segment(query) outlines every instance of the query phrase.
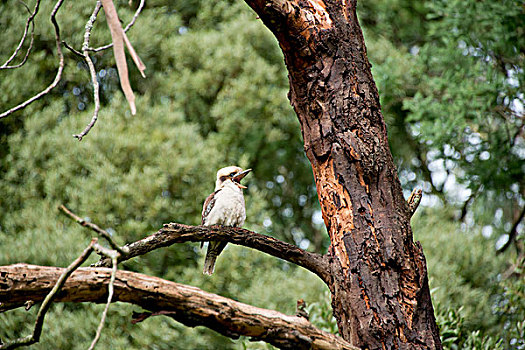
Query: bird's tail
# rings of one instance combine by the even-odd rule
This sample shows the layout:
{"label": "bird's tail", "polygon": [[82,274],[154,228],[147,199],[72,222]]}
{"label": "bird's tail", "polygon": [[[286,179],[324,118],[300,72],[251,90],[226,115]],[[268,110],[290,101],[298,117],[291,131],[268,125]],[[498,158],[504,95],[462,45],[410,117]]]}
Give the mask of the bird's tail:
{"label": "bird's tail", "polygon": [[208,246],[207,253],[205,259],[203,273],[207,275],[212,275],[214,271],[216,260],[218,256],[223,250],[227,243],[218,241],[210,241]]}
{"label": "bird's tail", "polygon": [[210,276],[213,274],[216,260],[217,258],[217,256],[211,256],[208,254],[207,253],[204,264],[203,274],[210,275]]}

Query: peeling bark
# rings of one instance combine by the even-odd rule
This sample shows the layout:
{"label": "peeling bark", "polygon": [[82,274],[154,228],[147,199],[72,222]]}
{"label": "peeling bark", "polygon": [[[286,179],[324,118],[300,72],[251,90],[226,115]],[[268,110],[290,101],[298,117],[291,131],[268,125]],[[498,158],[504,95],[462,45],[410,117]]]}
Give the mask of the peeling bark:
{"label": "peeling bark", "polygon": [[[155,313],[165,314],[190,327],[205,326],[231,338],[237,338],[242,335],[247,336],[256,341],[264,341],[283,349],[337,349],[358,350],[339,337],[318,329],[303,317],[285,315],[276,311],[264,309],[245,304],[189,286],[137,273],[119,270],[115,277],[113,302],[119,301],[133,304]],[[0,267],[0,312],[21,306],[29,300],[33,302],[41,302],[54,285],[64,269],[62,268],[21,264]],[[69,302],[85,302],[106,303],[111,269],[101,268],[79,268],[68,279],[54,301]]]}
{"label": "peeling bark", "polygon": [[388,144],[386,128],[380,109],[379,95],[372,77],[362,33],[356,17],[356,0],[320,0],[274,1],[246,0],[278,39],[289,72],[290,88],[289,97],[300,121],[305,151],[312,165],[324,220],[332,242],[328,254],[332,277],[328,284],[332,293],[332,306],[343,338],[360,347],[371,349],[440,349],[441,345],[430,296],[425,258],[418,242],[414,243],[410,223],[410,214],[403,196],[397,173]]}

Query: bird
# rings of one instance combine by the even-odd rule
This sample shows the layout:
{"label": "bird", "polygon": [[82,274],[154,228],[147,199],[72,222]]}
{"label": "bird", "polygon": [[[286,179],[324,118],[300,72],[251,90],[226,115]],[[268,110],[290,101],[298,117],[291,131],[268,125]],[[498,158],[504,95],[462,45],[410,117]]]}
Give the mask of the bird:
{"label": "bird", "polygon": [[[244,224],[246,217],[245,203],[243,193],[243,189],[248,188],[239,182],[253,169],[244,170],[237,166],[228,166],[217,171],[215,189],[206,199],[203,206],[201,225],[206,226],[219,225],[236,227],[240,227]],[[217,258],[227,244],[227,242],[219,241],[210,241],[208,247],[205,259],[203,273],[207,275],[213,275],[215,264]],[[204,242],[201,242],[201,249],[202,247]]]}

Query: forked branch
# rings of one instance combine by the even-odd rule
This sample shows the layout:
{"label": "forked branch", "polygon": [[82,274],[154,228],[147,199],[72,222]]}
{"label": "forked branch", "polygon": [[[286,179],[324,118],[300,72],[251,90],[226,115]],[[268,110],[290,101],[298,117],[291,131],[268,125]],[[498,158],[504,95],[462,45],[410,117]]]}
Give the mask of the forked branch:
{"label": "forked branch", "polygon": [[[137,256],[143,255],[151,251],[177,243],[207,241],[211,240],[222,241],[253,248],[303,267],[318,275],[325,282],[329,279],[328,263],[325,257],[319,254],[306,251],[296,246],[283,242],[272,237],[256,233],[245,229],[221,226],[192,226],[174,223],[166,224],[157,232],[138,241],[118,247],[108,232],[93,223],[87,222],[74,213],[63,205],[59,205],[58,209],[82,226],[89,228],[108,240],[112,248],[119,252],[118,262],[125,261]],[[93,266],[98,267],[111,267],[111,259],[103,258]]]}
{"label": "forked branch", "polygon": [[[38,13],[40,4],[40,0],[37,0],[33,12],[28,8],[26,4],[20,1],[26,8],[30,14],[27,20],[24,28],[24,32],[20,41],[18,45],[11,56],[7,60],[5,63],[0,66],[0,70],[3,69],[15,69],[23,66],[26,62],[29,56],[33,46],[34,38],[34,19]],[[29,27],[31,27],[30,41],[29,46],[24,57],[20,63],[13,65],[9,65],[19,53],[28,35]]]}
{"label": "forked branch", "polygon": [[102,5],[101,1],[97,1],[93,12],[85,26],[84,41],[82,47],[82,51],[83,57],[88,67],[93,87],[94,111],[90,122],[80,134],[72,135],[80,141],[88,133],[97,121],[100,108],[99,84],[97,79],[96,70],[93,62],[91,59],[87,50],[90,41],[91,31],[95,22]]}
{"label": "forked branch", "polygon": [[16,106],[0,114],[0,119],[5,117],[13,113],[26,107],[37,100],[41,98],[47,94],[53,89],[57,86],[61,79],[64,66],[64,58],[61,47],[62,43],[60,37],[60,29],[57,21],[56,20],[56,16],[64,0],[58,0],[55,5],[51,13],[51,21],[54,27],[55,33],[55,38],[58,60],[59,58],[59,66],[55,78],[51,84],[45,89],[39,93],[30,98]]}
{"label": "forked branch", "polygon": [[[108,299],[95,336],[89,349],[92,350],[95,346],[100,336],[104,324],[108,309],[113,297],[113,287],[117,271],[117,262],[118,252],[106,249],[98,244],[96,237],[90,243],[77,259],[76,259],[66,268],[47,267],[54,271],[56,275],[53,281],[45,281],[47,290],[43,291],[38,287],[37,296],[33,297],[30,292],[25,298],[26,300],[23,304],[30,307],[37,301],[43,301],[39,309],[32,334],[24,337],[2,343],[0,341],[0,349],[14,349],[23,346],[28,346],[39,341],[42,331],[45,316],[50,307],[52,302],[56,299],[66,283],[68,279],[87,259],[93,251],[106,256],[111,259],[113,265],[111,270],[108,287],[109,291]],[[9,284],[6,282],[10,279],[8,273],[0,266],[0,279],[1,283],[0,294],[0,312],[21,306],[14,295],[19,292],[17,283]],[[25,280],[26,285],[36,284],[41,282],[30,279],[27,274],[23,273],[20,277]]]}

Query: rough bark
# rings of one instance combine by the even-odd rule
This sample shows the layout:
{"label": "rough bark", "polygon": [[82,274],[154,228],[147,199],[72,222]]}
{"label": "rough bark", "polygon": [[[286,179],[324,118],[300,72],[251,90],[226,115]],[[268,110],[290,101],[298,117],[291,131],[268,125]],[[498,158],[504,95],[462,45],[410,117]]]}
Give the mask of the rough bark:
{"label": "rough bark", "polygon": [[[206,292],[195,287],[184,285],[137,273],[126,271],[118,271],[115,279],[113,302],[119,301],[133,304],[154,312],[159,311],[190,327],[203,325],[231,338],[237,338],[242,335],[250,337],[254,340],[264,341],[283,349],[356,349],[339,337],[318,329],[303,317],[285,315],[276,311],[259,308]],[[0,312],[21,306],[29,300],[36,302],[42,301],[61,275],[63,268],[19,264],[0,267]],[[111,269],[103,268],[80,268],[71,275],[54,301],[71,302],[85,302],[106,303]]]}
{"label": "rough bark", "polygon": [[362,33],[357,20],[355,0],[266,0],[246,0],[277,38],[284,55],[289,74],[290,86],[290,99],[301,124],[305,151],[312,165],[324,219],[331,241],[329,256],[332,279],[329,284],[332,294],[332,305],[342,336],[356,346],[370,349],[425,348],[442,348],[429,293],[426,263],[420,244],[413,241],[408,210],[388,145],[386,127],[381,113],[378,92],[372,77]]}
{"label": "rough bark", "polygon": [[[176,243],[206,241],[212,240],[223,241],[248,247],[253,248],[303,267],[318,275],[326,284],[330,277],[329,266],[326,258],[319,254],[306,251],[296,246],[281,241],[269,236],[264,235],[240,228],[220,226],[191,226],[173,223],[163,225],[165,226],[155,233],[140,240],[126,245],[121,249],[125,251],[119,258],[119,262],[124,261],[162,247],[166,247]],[[96,267],[107,267],[111,266],[111,259],[104,258],[95,264]]]}

